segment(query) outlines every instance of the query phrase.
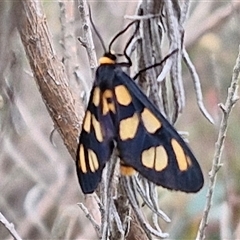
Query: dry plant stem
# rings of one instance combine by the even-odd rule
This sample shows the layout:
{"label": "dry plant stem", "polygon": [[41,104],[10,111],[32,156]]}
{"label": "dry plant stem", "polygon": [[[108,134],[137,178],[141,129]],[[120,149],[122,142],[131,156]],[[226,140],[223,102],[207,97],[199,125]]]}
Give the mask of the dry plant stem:
{"label": "dry plant stem", "polygon": [[[149,20],[141,22],[142,26],[140,29],[142,40],[142,46],[144,54],[143,55],[145,66],[149,66],[152,65],[152,54],[151,56],[152,48],[152,44],[150,36],[151,36],[149,26],[150,25],[157,21],[154,19],[149,19]],[[157,82],[153,79],[156,79],[156,75],[154,71],[154,69],[149,69],[146,74],[147,74],[149,81],[150,92],[150,96],[152,96],[152,101],[160,110],[161,106],[160,102],[161,104],[160,98],[158,92],[158,87]],[[147,14],[152,13],[152,6],[147,0],[143,0],[142,3],[142,7],[144,15]]]}
{"label": "dry plant stem", "polygon": [[[76,20],[75,15],[75,5],[76,5],[74,1],[66,1],[58,0],[60,9],[60,13],[61,33],[61,38],[60,42],[62,47],[62,56],[67,75],[70,80],[70,85],[74,90],[76,84],[75,79],[83,85],[83,81],[81,81],[81,75],[77,52],[80,47],[79,46],[79,41],[77,41],[77,37],[75,35],[75,26],[74,24]],[[79,95],[80,89],[78,87],[76,95],[80,96]]]}
{"label": "dry plant stem", "polygon": [[201,89],[201,85],[199,77],[193,64],[192,63],[190,58],[185,48],[186,47],[183,47],[182,56],[185,63],[190,72],[191,75],[194,83],[195,92],[196,92],[197,103],[200,110],[203,114],[208,120],[210,123],[214,124],[214,121],[210,114],[207,111],[203,103],[203,98]]}
{"label": "dry plant stem", "polygon": [[[144,179],[143,181],[147,182],[146,183],[144,188],[137,177],[134,177],[133,180],[133,185],[136,186],[138,192],[142,199],[152,212],[163,219],[163,220],[167,222],[171,222],[170,218],[161,210],[159,209],[158,202],[158,195],[155,186],[151,186],[151,183]],[[150,188],[150,191],[147,190]],[[150,192],[151,191],[153,192]]]}
{"label": "dry plant stem", "polygon": [[238,99],[237,94],[238,84],[238,80],[240,69],[240,49],[239,47],[239,51],[235,66],[234,67],[232,77],[231,84],[228,90],[228,93],[226,101],[224,105],[222,104],[220,105],[221,111],[222,109],[223,114],[220,126],[218,137],[216,144],[216,148],[213,160],[212,168],[209,174],[210,175],[209,180],[209,184],[206,203],[203,216],[200,225],[198,233],[196,239],[199,240],[205,239],[205,232],[207,225],[209,212],[210,212],[212,201],[214,190],[217,174],[217,173],[221,166],[221,160],[222,152],[224,147],[224,143],[226,136],[228,124],[228,120],[232,109],[234,105]]}
{"label": "dry plant stem", "polygon": [[67,75],[69,78],[70,74],[70,65],[68,60],[72,57],[70,56],[74,56],[75,55],[71,54],[72,49],[70,43],[71,42],[67,40],[72,38],[73,29],[69,23],[69,15],[67,19],[67,13],[66,15],[67,9],[67,3],[59,0],[60,14],[61,32],[61,39],[60,41],[63,51],[64,64],[66,69]]}
{"label": "dry plant stem", "polygon": [[[112,178],[115,164],[115,162],[111,161],[106,165],[106,166],[104,170],[103,171],[102,177],[104,180],[103,184],[102,185],[102,192],[101,190],[102,196],[101,194],[103,205],[102,219],[101,234],[101,240],[109,239],[109,234],[111,234],[111,230],[110,215],[113,214],[114,209],[111,207],[112,205],[113,198],[112,193],[113,187],[111,183],[110,182]],[[109,159],[112,160],[113,158]]]}
{"label": "dry plant stem", "polygon": [[97,67],[97,59],[94,45],[92,36],[92,32],[90,28],[89,19],[88,7],[87,6],[86,0],[78,0],[79,6],[80,17],[82,21],[82,24],[83,36],[80,40],[83,45],[86,49],[90,66],[91,69],[92,79],[94,79],[96,67]]}
{"label": "dry plant stem", "polygon": [[182,79],[181,60],[180,62],[181,55],[182,39],[183,29],[178,20],[176,16],[176,12],[173,10],[175,10],[177,6],[173,7],[175,6],[172,4],[179,4],[176,2],[174,3],[171,1],[167,1],[165,2],[166,6],[166,16],[168,20],[167,22],[168,30],[168,35],[169,41],[171,45],[171,51],[177,49],[180,51],[173,55],[173,57],[174,61],[171,70],[171,77],[172,87],[174,95],[173,103],[174,103],[173,113],[171,121],[173,124],[177,120],[179,112],[180,113],[181,113],[185,105],[185,98],[183,84]]}
{"label": "dry plant stem", "polygon": [[16,231],[12,222],[11,224],[4,216],[0,211],[0,221],[6,228],[15,240],[20,240],[22,239]]}
{"label": "dry plant stem", "polygon": [[[133,194],[132,187],[133,189],[133,185],[130,183],[132,182],[131,178],[125,177],[123,178],[122,179],[122,183],[126,192],[128,196],[128,198],[133,209],[135,214],[138,221],[145,233],[147,238],[146,239],[152,239],[152,235],[153,235],[160,238],[166,238],[170,235],[167,233],[163,233],[160,229],[160,231],[155,229],[145,220],[144,215],[141,210],[137,202],[136,203],[136,198],[131,194]],[[145,236],[144,237],[143,239],[145,239]]]}
{"label": "dry plant stem", "polygon": [[159,14],[147,14],[143,16],[135,15],[131,16],[129,15],[125,15],[124,17],[125,19],[134,20],[147,20],[153,18],[160,17],[163,15]]}
{"label": "dry plant stem", "polygon": [[186,1],[182,2],[181,10],[180,23],[181,24],[183,25],[186,20],[188,16],[188,13],[190,5],[190,0],[184,0]]}
{"label": "dry plant stem", "polygon": [[83,108],[78,116],[75,101],[69,88],[63,64],[58,60],[54,51],[45,16],[42,11],[42,7],[39,1],[33,0],[16,1],[15,8],[16,15],[17,14],[21,13],[21,20],[18,25],[18,29],[32,70],[37,84],[48,111],[70,154],[75,160],[77,146],[77,142],[80,132],[80,123],[83,116]]}
{"label": "dry plant stem", "polygon": [[82,204],[84,203],[79,203],[78,205],[82,210],[85,214],[86,218],[89,219],[89,220],[92,224],[94,228],[97,233],[98,237],[100,237],[100,227],[96,221],[95,221],[93,217],[89,212],[87,208]]}

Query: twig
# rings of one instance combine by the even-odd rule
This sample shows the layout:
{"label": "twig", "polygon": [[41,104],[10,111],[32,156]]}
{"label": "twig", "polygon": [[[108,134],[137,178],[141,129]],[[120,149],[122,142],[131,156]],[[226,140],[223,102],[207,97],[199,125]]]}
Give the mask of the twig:
{"label": "twig", "polygon": [[181,10],[180,23],[183,25],[186,20],[188,16],[190,5],[190,0],[185,0],[187,1],[182,2]]}
{"label": "twig", "polygon": [[191,61],[191,60],[184,46],[182,53],[182,56],[185,63],[189,70],[193,80],[196,96],[197,100],[197,104],[198,104],[200,110],[203,114],[208,120],[210,122],[213,124],[214,124],[214,121],[210,114],[207,111],[203,103],[203,98],[201,88],[200,80],[195,68]]}
{"label": "twig", "polygon": [[85,215],[88,220],[89,218],[89,220],[92,224],[94,228],[95,229],[98,236],[102,235],[101,234],[100,231],[100,227],[94,219],[94,218],[90,213],[86,207],[85,207],[83,203],[78,203],[78,206],[81,208]]}
{"label": "twig", "polygon": [[[60,42],[62,49],[62,61],[64,64],[68,78],[69,78],[70,86],[77,97],[79,96],[79,91],[85,92],[88,87],[86,83],[82,79],[80,67],[78,57],[79,43],[75,34],[75,26],[76,18],[74,9],[76,5],[75,1],[66,1],[58,0],[60,9],[60,17],[59,15],[61,26],[60,38]],[[76,93],[74,92],[76,89]]]}
{"label": "twig", "polygon": [[156,15],[152,14],[148,14],[148,15],[141,16],[137,15],[129,16],[131,15],[125,15],[124,17],[125,19],[134,20],[145,20],[153,18],[160,17],[163,15],[161,14],[154,14]]}
{"label": "twig", "polygon": [[95,50],[93,42],[92,33],[90,28],[89,19],[89,15],[86,0],[79,0],[78,3],[79,3],[79,7],[80,17],[82,21],[83,37],[79,39],[83,45],[86,49],[91,70],[92,76],[93,77],[95,73],[95,70],[97,66],[97,59]]}
{"label": "twig", "polygon": [[240,69],[240,49],[239,47],[239,51],[235,66],[234,66],[231,83],[230,87],[228,89],[228,93],[226,101],[224,105],[220,103],[220,107],[223,113],[223,114],[219,130],[218,138],[216,143],[215,152],[212,165],[212,168],[209,174],[210,175],[209,180],[209,184],[206,203],[203,216],[200,225],[198,233],[196,239],[199,240],[205,239],[205,232],[207,225],[209,212],[210,212],[213,196],[216,179],[218,170],[219,170],[222,165],[221,160],[221,158],[224,146],[224,142],[226,137],[227,130],[229,117],[234,105],[238,99],[237,94],[238,84],[238,80]]}
{"label": "twig", "polygon": [[0,221],[6,228],[13,237],[14,239],[18,240],[22,240],[22,239],[16,231],[14,227],[14,224],[9,222],[0,211]]}
{"label": "twig", "polygon": [[[149,21],[143,20],[145,21],[141,21],[140,34],[142,40],[142,44],[141,48],[143,55],[142,55],[145,66],[150,66],[154,63],[152,61],[153,57],[152,54],[153,50],[152,48],[153,42],[152,44],[153,39],[151,38],[152,32],[152,28],[156,28],[157,24],[156,25],[157,19],[149,19]],[[150,69],[144,74],[146,75],[149,82],[150,92],[150,97],[153,102],[159,109],[163,106],[161,106],[161,101],[159,95],[159,91],[157,83],[155,80],[156,78],[156,73],[154,69]],[[151,15],[154,11],[152,10],[157,11],[157,9],[153,9],[153,6],[148,1],[144,0],[141,7],[144,15],[150,13]],[[146,80],[147,79],[142,80],[145,82]],[[140,53],[137,54],[141,55],[141,53],[139,54]],[[142,66],[140,66],[141,70]],[[161,56],[156,56],[159,57]]]}
{"label": "twig", "polygon": [[[174,95],[173,96],[173,102],[174,106],[172,110],[171,123],[175,123],[178,117],[179,113],[181,113],[185,105],[185,96],[182,78],[181,55],[181,51],[178,51],[177,53],[172,56],[173,62],[173,64],[170,72],[171,76],[171,82]],[[168,19],[167,23],[170,46],[170,50],[172,51],[176,49],[181,50],[182,46],[183,32],[183,28],[178,19],[176,16],[176,12],[175,10],[177,7],[179,3],[175,1],[175,5],[172,1],[167,1],[165,2],[166,6],[166,18]]]}
{"label": "twig", "polygon": [[142,211],[139,210],[139,207],[134,196],[132,196],[131,183],[130,185],[131,178],[125,177],[120,179],[122,180],[122,183],[127,194],[132,207],[137,218],[144,231],[148,238],[148,239],[152,239],[152,236],[150,235],[153,235],[160,238],[166,238],[170,235],[167,233],[163,233],[160,228],[157,230],[151,227],[150,224],[147,223],[143,215]]}
{"label": "twig", "polygon": [[[163,219],[165,221],[169,223],[170,222],[171,222],[170,218],[161,210],[159,208],[157,200],[158,196],[157,195],[156,189],[155,187],[148,186],[152,184],[151,183],[145,179],[142,180],[146,182],[146,188],[143,188],[143,187],[138,178],[138,177],[133,176],[133,186],[136,186],[139,194],[143,200],[152,212]],[[145,190],[150,188],[149,187],[151,188],[149,192]]]}

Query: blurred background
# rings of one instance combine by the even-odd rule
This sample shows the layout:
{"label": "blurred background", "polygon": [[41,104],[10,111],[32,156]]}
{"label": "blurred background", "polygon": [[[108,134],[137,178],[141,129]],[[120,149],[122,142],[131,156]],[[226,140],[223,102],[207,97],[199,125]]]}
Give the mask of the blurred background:
{"label": "blurred background", "polygon": [[[2,0],[0,4],[0,159],[0,211],[9,221],[14,223],[16,230],[23,239],[51,239],[55,238],[84,239],[96,239],[93,228],[76,203],[83,201],[83,196],[78,183],[75,170],[75,164],[54,127],[37,87],[30,68],[15,24],[18,20],[11,11],[15,1]],[[208,174],[211,168],[221,116],[218,104],[225,101],[240,43],[240,32],[239,28],[240,18],[240,2],[222,1],[196,1],[191,3],[188,19],[185,23],[185,42],[186,48],[198,72],[201,82],[205,106],[215,121],[215,125],[210,124],[198,109],[192,79],[183,63],[183,75],[186,97],[186,107],[177,122],[176,127],[179,131],[188,131],[190,145],[202,167],[205,177],[205,186],[198,194],[188,194],[168,191],[159,187],[159,206],[171,219],[172,223],[159,222],[163,230],[169,233],[171,239],[194,239],[203,213],[208,183]],[[207,239],[224,239],[223,236],[240,237],[240,186],[239,182],[240,166],[240,151],[239,142],[240,130],[239,123],[240,115],[238,101],[230,118],[222,161],[224,165],[219,172],[215,188],[214,200],[210,214],[209,224],[207,230]],[[107,45],[111,38],[128,23],[123,16],[135,14],[138,1],[105,1],[89,1],[92,11],[93,20],[102,37]],[[77,81],[73,76],[69,75],[70,85],[75,87],[75,96],[80,99],[84,94],[88,95],[91,88],[92,79],[85,49],[81,45],[76,38],[82,35],[77,1],[66,3],[66,14],[70,20],[67,25],[72,32],[71,39],[73,44],[69,50],[69,54],[75,53],[73,58],[77,61],[79,73]],[[44,11],[54,44],[57,57],[61,60],[68,50],[64,49],[61,41],[62,35],[62,22],[61,1],[42,1]],[[0,224],[0,239],[11,239],[10,235],[4,226]],[[102,48],[94,35],[97,57],[102,56]],[[124,46],[125,42],[120,42],[120,46]],[[64,64],[68,64],[66,58]]]}

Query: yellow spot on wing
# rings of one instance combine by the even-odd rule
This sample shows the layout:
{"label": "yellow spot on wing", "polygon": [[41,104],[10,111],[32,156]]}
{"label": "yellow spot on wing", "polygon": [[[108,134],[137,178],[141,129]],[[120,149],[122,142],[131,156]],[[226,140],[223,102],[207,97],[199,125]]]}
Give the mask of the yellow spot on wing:
{"label": "yellow spot on wing", "polygon": [[113,113],[117,112],[115,110],[115,106],[113,100],[113,94],[111,90],[107,89],[108,90],[105,90],[102,96],[102,111],[103,115],[105,115],[110,111],[114,112]]}
{"label": "yellow spot on wing", "polygon": [[192,162],[189,156],[186,156],[187,162],[189,167],[190,166],[192,165]]}
{"label": "yellow spot on wing", "polygon": [[161,127],[161,123],[153,114],[149,109],[145,108],[144,108],[143,112],[141,114],[142,120],[144,125],[146,129],[149,133],[154,133]]}
{"label": "yellow spot on wing", "polygon": [[107,102],[106,98],[103,97],[102,102],[102,111],[103,115],[106,115],[109,111],[108,103]]}
{"label": "yellow spot on wing", "polygon": [[93,98],[92,101],[95,106],[98,107],[100,102],[100,88],[99,87],[95,87],[94,90],[93,94]]}
{"label": "yellow spot on wing", "polygon": [[156,147],[152,147],[148,149],[143,151],[141,156],[141,160],[143,165],[148,168],[153,169],[157,171],[161,171],[167,167],[168,161],[168,156],[163,146],[158,146]]}
{"label": "yellow spot on wing", "polygon": [[177,161],[179,169],[182,171],[184,171],[188,169],[188,161],[184,152],[182,148],[178,142],[177,143],[176,139],[172,139],[171,142],[172,147],[174,151]]}
{"label": "yellow spot on wing", "polygon": [[155,170],[157,171],[161,171],[167,167],[168,163],[168,156],[166,151],[164,147],[162,146],[158,146],[157,148],[156,146],[156,150],[155,165]]}
{"label": "yellow spot on wing", "polygon": [[143,165],[148,168],[152,168],[151,169],[154,167],[155,157],[155,147],[152,147],[148,149],[143,151],[141,156],[141,160]]}
{"label": "yellow spot on wing", "polygon": [[115,87],[115,92],[116,98],[119,104],[126,106],[130,104],[132,100],[132,98],[127,88],[123,85],[119,85]]}
{"label": "yellow spot on wing", "polygon": [[91,115],[90,111],[87,111],[85,115],[83,125],[83,129],[88,133],[90,133],[91,121]]}
{"label": "yellow spot on wing", "polygon": [[96,137],[99,142],[102,142],[103,140],[103,138],[101,126],[100,124],[96,119],[94,115],[92,115],[92,123],[95,133]]}
{"label": "yellow spot on wing", "polygon": [[107,99],[108,98],[112,98],[113,96],[113,94],[111,90],[108,89],[104,91],[103,96],[103,97]]}
{"label": "yellow spot on wing", "polygon": [[90,149],[88,149],[88,153],[89,165],[91,172],[95,172],[99,167],[99,165],[97,157],[94,151]]}
{"label": "yellow spot on wing", "polygon": [[79,154],[79,159],[80,157],[78,164],[79,164],[79,168],[81,169],[83,173],[87,173],[86,162],[84,151],[84,148],[82,144],[80,145]]}
{"label": "yellow spot on wing", "polygon": [[137,114],[136,113],[131,117],[127,118],[120,121],[119,128],[119,135],[121,140],[123,141],[129,139],[133,139],[135,137],[139,123],[139,119]]}

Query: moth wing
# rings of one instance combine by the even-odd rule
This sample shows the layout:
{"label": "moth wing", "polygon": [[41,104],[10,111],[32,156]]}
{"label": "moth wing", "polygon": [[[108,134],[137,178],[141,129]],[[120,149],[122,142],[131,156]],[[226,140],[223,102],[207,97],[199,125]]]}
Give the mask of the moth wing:
{"label": "moth wing", "polygon": [[148,99],[144,93],[140,90],[130,77],[123,72],[119,71],[116,77],[119,91],[115,86],[115,93],[117,101],[117,107],[119,127],[117,136],[117,147],[119,152],[119,156],[125,168],[128,166],[133,168],[146,178],[158,185],[160,185],[169,189],[178,190],[186,192],[197,192],[202,186],[204,181],[201,169],[196,159],[188,146],[173,127],[155,107]]}
{"label": "moth wing", "polygon": [[89,102],[83,122],[82,127],[82,131],[79,139],[79,143],[77,151],[77,159],[76,163],[77,169],[77,173],[80,185],[84,194],[92,193],[97,187],[101,179],[102,172],[104,167],[106,163],[109,159],[111,155],[113,148],[113,139],[115,131],[110,113],[103,115],[103,95],[102,91],[99,86],[96,86],[92,89]]}

